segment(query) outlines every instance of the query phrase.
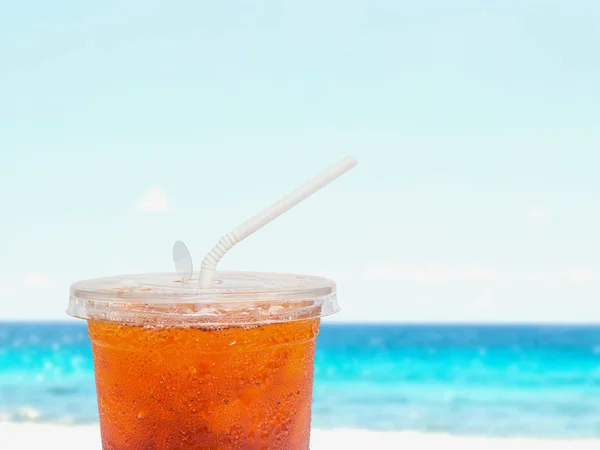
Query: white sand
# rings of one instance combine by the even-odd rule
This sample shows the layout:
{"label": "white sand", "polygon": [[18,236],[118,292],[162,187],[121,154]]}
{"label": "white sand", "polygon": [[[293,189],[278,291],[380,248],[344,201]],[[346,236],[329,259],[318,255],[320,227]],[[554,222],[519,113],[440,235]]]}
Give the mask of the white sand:
{"label": "white sand", "polygon": [[[563,440],[513,439],[462,437],[438,434],[424,434],[412,432],[374,432],[358,430],[334,430],[330,431],[314,430],[312,438],[311,450],[329,450],[335,448],[399,449],[421,448],[425,445],[444,446],[452,444],[459,445],[461,450],[497,450],[520,450],[583,450],[600,448],[600,440]],[[101,450],[98,426],[71,426],[16,424],[0,423],[0,450],[36,450],[42,448],[60,448],[64,450]]]}

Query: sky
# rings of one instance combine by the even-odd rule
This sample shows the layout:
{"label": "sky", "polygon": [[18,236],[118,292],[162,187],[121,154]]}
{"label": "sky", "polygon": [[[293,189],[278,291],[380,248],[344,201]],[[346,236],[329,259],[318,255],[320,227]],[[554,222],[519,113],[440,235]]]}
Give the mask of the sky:
{"label": "sky", "polygon": [[197,263],[224,233],[346,155],[356,156],[359,166],[235,247],[221,262],[220,269],[301,273],[328,276],[336,281],[342,311],[329,321],[413,322],[600,322],[600,176],[600,55],[600,5],[597,1],[507,0],[502,2],[456,1],[339,0],[194,2],[29,0],[0,6],[0,320],[64,320],[70,284],[77,280],[124,273],[174,271],[170,253],[175,239],[186,242]]}

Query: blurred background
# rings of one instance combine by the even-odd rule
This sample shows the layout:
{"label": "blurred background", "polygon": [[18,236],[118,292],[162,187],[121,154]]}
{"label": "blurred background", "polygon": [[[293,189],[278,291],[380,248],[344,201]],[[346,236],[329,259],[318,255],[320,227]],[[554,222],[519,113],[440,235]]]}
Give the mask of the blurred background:
{"label": "blurred background", "polygon": [[70,283],[80,279],[135,272],[172,271],[171,246],[179,238],[188,244],[197,264],[223,233],[349,153],[359,160],[357,168],[252,236],[226,256],[219,268],[318,274],[336,279],[343,311],[325,322],[317,358],[314,427],[570,438],[600,436],[600,308],[599,222],[600,68],[600,4],[594,1],[395,1],[387,0],[173,2],[146,1],[46,2],[31,0],[0,6],[0,421],[80,424],[97,422],[91,355],[85,325],[65,316]]}

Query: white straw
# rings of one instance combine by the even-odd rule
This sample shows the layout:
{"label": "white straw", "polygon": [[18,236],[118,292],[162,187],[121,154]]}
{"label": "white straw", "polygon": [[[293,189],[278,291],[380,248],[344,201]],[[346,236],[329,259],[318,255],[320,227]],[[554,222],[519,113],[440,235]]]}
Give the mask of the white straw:
{"label": "white straw", "polygon": [[237,227],[231,232],[222,237],[212,250],[203,259],[199,276],[200,287],[207,288],[212,287],[212,278],[217,265],[226,253],[235,245],[297,204],[345,173],[355,166],[357,162],[353,157],[348,156],[322,173],[290,193]]}

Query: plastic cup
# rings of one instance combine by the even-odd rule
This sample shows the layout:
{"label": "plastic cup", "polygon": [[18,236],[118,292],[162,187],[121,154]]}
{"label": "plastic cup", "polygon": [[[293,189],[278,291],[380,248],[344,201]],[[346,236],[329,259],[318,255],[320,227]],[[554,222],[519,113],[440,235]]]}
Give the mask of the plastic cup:
{"label": "plastic cup", "polygon": [[146,274],[81,281],[72,285],[68,314],[87,320],[92,345],[103,450],[230,449],[257,450],[309,450],[315,345],[322,317],[338,311],[335,282],[324,278],[283,274],[237,272],[215,272],[213,289],[198,289],[196,279],[184,284],[175,274]]}

